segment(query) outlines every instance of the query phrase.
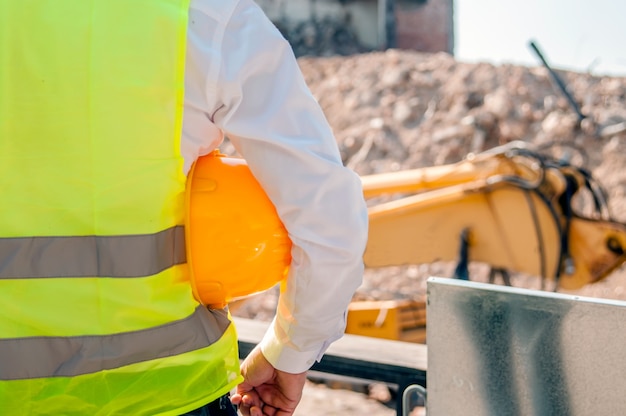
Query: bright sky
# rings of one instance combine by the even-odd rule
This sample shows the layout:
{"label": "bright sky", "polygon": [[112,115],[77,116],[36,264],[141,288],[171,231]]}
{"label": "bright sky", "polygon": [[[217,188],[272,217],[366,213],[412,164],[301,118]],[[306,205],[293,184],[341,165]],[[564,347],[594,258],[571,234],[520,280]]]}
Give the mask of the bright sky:
{"label": "bright sky", "polygon": [[455,26],[455,57],[460,60],[473,62],[480,61],[497,64],[508,63],[532,66],[542,66],[541,62],[527,44],[533,39],[552,68],[566,69],[602,75],[626,76],[626,0],[454,0]]}

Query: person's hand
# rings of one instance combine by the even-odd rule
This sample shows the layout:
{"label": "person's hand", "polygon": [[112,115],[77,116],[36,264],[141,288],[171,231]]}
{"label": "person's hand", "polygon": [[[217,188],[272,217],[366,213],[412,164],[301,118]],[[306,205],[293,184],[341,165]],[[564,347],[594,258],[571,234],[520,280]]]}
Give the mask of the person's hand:
{"label": "person's hand", "polygon": [[244,416],[287,416],[292,415],[301,399],[307,372],[295,374],[288,373],[275,369],[266,359],[257,346],[246,358],[241,365],[241,369],[244,380],[236,389],[236,393],[232,395],[231,401],[234,405],[238,405],[241,412]]}

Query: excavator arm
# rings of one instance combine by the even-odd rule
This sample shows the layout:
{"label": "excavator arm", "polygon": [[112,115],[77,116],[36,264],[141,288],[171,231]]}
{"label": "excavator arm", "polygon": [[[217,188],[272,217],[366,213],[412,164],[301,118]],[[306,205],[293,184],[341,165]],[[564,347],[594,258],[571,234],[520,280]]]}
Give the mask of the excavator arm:
{"label": "excavator arm", "polygon": [[[370,232],[364,260],[367,267],[418,264],[437,261],[484,262],[497,269],[527,273],[551,282],[554,288],[573,290],[603,279],[626,260],[626,225],[611,219],[603,190],[585,170],[532,151],[522,142],[513,142],[508,145],[475,155],[455,164],[372,175],[362,177],[364,194],[369,203]],[[584,215],[573,208],[575,203],[586,192],[594,204],[592,214]]]}

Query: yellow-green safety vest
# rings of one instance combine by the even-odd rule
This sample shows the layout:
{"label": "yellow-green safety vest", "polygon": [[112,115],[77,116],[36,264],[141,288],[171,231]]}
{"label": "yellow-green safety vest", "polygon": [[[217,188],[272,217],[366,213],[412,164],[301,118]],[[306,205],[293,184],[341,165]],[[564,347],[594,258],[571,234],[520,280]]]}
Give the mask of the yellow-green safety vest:
{"label": "yellow-green safety vest", "polygon": [[184,175],[180,144],[183,104],[186,31],[189,0],[0,0],[0,271],[0,415],[180,415],[224,395],[241,381],[235,329],[225,311],[208,311],[193,298],[184,254]]}

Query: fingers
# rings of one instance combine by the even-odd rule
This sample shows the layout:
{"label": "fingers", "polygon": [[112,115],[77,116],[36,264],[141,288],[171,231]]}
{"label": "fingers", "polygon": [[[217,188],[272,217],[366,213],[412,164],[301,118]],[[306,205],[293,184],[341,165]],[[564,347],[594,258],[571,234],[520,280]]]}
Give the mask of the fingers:
{"label": "fingers", "polygon": [[240,393],[234,394],[231,400],[234,404],[238,404],[241,411],[245,416],[249,415],[252,416],[262,416],[263,413],[262,410],[264,404],[259,396],[256,391],[252,390],[244,393]]}
{"label": "fingers", "polygon": [[276,397],[269,397],[264,401],[259,391],[254,389],[251,391],[234,393],[230,399],[233,404],[238,406],[240,411],[243,416],[273,416],[292,415],[293,411],[281,408],[280,404],[281,400],[276,400]]}
{"label": "fingers", "polygon": [[242,364],[241,370],[244,380],[237,388],[236,393],[231,400],[240,406],[241,413],[245,416],[292,416],[301,398],[306,376],[306,372],[294,374],[288,373],[275,369],[263,355],[259,348],[255,348],[246,358]]}
{"label": "fingers", "polygon": [[259,404],[254,405],[255,399],[251,397],[252,395],[246,393],[242,394],[238,393],[234,393],[230,399],[232,404],[238,406],[239,410],[243,416],[262,416],[262,412],[260,400],[258,400]]}
{"label": "fingers", "polygon": [[256,393],[259,395],[261,402],[268,406],[268,405],[275,409],[274,413],[268,412],[264,406],[262,410],[272,416],[280,410],[287,413],[277,413],[280,414],[292,414],[301,398],[301,394],[299,394],[294,397],[289,394],[288,388],[280,388],[280,386],[272,385],[262,385],[255,388]]}
{"label": "fingers", "polygon": [[263,408],[255,406],[250,407],[243,405],[239,409],[242,415],[247,416],[276,416],[284,414],[286,415],[290,415],[293,413],[281,413],[280,410],[268,405],[263,405]]}
{"label": "fingers", "polygon": [[241,404],[242,400],[242,398],[241,394],[237,393],[230,395],[230,400],[233,405],[238,406]]}
{"label": "fingers", "polygon": [[278,411],[278,409],[273,406],[270,406],[270,405],[266,403],[263,407],[263,416],[275,416]]}
{"label": "fingers", "polygon": [[238,386],[236,393],[231,396],[231,403],[238,405],[243,416],[285,416],[292,415],[301,397],[301,390],[298,389],[298,394],[294,395],[296,397],[290,397],[285,394],[290,392],[283,391],[288,389],[282,389],[275,385],[270,385],[264,384],[254,387],[242,384]]}
{"label": "fingers", "polygon": [[251,407],[250,407],[243,405],[239,407],[239,410],[243,416],[263,416],[263,412],[262,412],[261,408],[255,406]]}
{"label": "fingers", "polygon": [[255,406],[249,408],[245,407],[241,409],[243,415],[246,416],[264,416],[262,411],[261,408]]}

